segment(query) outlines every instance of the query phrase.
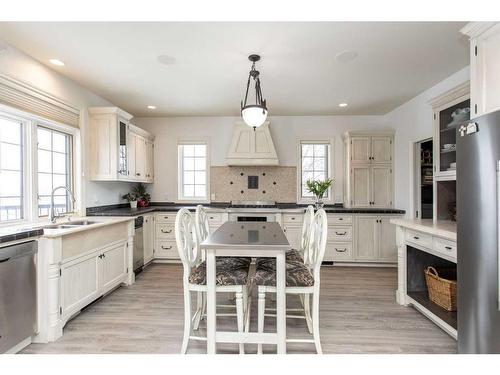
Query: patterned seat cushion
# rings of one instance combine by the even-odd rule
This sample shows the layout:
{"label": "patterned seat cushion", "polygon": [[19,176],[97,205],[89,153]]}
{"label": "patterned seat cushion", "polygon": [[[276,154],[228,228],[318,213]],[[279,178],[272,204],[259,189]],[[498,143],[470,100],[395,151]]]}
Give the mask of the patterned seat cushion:
{"label": "patterned seat cushion", "polygon": [[[301,287],[314,286],[314,277],[304,263],[297,261],[286,261],[286,287],[292,287],[296,286]],[[276,286],[276,272],[275,261],[273,262],[261,263],[257,268],[253,280],[257,285]]]}
{"label": "patterned seat cushion", "polygon": [[[302,255],[296,248],[286,252],[286,258],[287,268],[289,268],[289,265],[294,265],[297,263],[305,263]],[[256,263],[256,268],[265,268],[271,270],[276,270],[276,262],[275,258],[257,258]]]}
{"label": "patterned seat cushion", "polygon": [[[216,268],[216,285],[246,285],[248,280],[249,268],[251,260],[247,261],[250,258],[240,258],[223,257],[217,259]],[[202,262],[201,264],[191,269],[191,273],[189,277],[189,281],[191,284],[206,285],[206,262]]]}

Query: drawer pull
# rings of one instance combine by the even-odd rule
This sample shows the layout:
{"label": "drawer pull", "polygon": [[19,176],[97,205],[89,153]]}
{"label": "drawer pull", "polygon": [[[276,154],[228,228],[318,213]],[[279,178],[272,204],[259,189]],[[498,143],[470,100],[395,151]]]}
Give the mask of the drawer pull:
{"label": "drawer pull", "polygon": [[172,246],[170,246],[166,247],[162,245],[161,248],[164,250],[168,250],[172,249]]}
{"label": "drawer pull", "polygon": [[341,235],[342,236],[347,234],[347,232],[345,231],[342,233],[340,233],[336,231],[335,232],[336,235]]}
{"label": "drawer pull", "polygon": [[295,220],[295,217],[291,217],[291,220]]}
{"label": "drawer pull", "polygon": [[343,218],[338,218],[339,221],[343,221]]}
{"label": "drawer pull", "polygon": [[452,250],[452,247],[448,246],[445,246],[445,249],[450,250]]}
{"label": "drawer pull", "polygon": [[412,237],[416,240],[419,240],[419,237],[416,236]]}
{"label": "drawer pull", "polygon": [[171,230],[166,230],[166,231],[163,229],[161,229],[161,232],[164,233],[170,233],[173,231]]}
{"label": "drawer pull", "polygon": [[339,249],[340,248],[335,248],[335,251],[341,253],[346,252],[347,250],[347,248]]}
{"label": "drawer pull", "polygon": [[213,220],[215,218],[212,216],[210,216],[209,219]]}

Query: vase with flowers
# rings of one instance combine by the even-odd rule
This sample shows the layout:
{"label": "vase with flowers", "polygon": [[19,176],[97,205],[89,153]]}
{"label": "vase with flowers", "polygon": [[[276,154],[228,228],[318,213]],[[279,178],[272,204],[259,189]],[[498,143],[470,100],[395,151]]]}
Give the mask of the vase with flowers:
{"label": "vase with flowers", "polygon": [[327,179],[325,180],[307,180],[306,182],[307,190],[315,196],[315,205],[316,209],[322,208],[324,204],[323,199],[324,195],[333,184],[333,179]]}

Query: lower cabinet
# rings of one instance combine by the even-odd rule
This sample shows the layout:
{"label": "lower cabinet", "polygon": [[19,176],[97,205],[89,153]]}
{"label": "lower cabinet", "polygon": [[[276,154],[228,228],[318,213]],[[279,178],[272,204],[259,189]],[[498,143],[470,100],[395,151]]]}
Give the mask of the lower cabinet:
{"label": "lower cabinet", "polygon": [[143,246],[144,252],[143,256],[145,265],[152,261],[154,257],[154,213],[149,215],[144,215],[143,234],[143,242],[144,240]]}
{"label": "lower cabinet", "polygon": [[355,221],[354,258],[356,261],[377,262],[397,262],[397,252],[395,226],[389,223],[391,216],[356,216]]}
{"label": "lower cabinet", "polygon": [[60,315],[65,316],[70,316],[100,296],[106,293],[126,280],[127,274],[127,241],[124,240],[117,243],[65,263],[61,263],[60,292]]}

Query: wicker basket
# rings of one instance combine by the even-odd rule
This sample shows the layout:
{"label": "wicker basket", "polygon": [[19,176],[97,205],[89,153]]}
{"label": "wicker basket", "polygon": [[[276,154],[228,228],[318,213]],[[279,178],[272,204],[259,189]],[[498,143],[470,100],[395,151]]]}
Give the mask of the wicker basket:
{"label": "wicker basket", "polygon": [[457,294],[456,269],[440,269],[440,275],[434,267],[428,267],[424,270],[428,291],[429,299],[436,304],[449,311],[457,311]]}

